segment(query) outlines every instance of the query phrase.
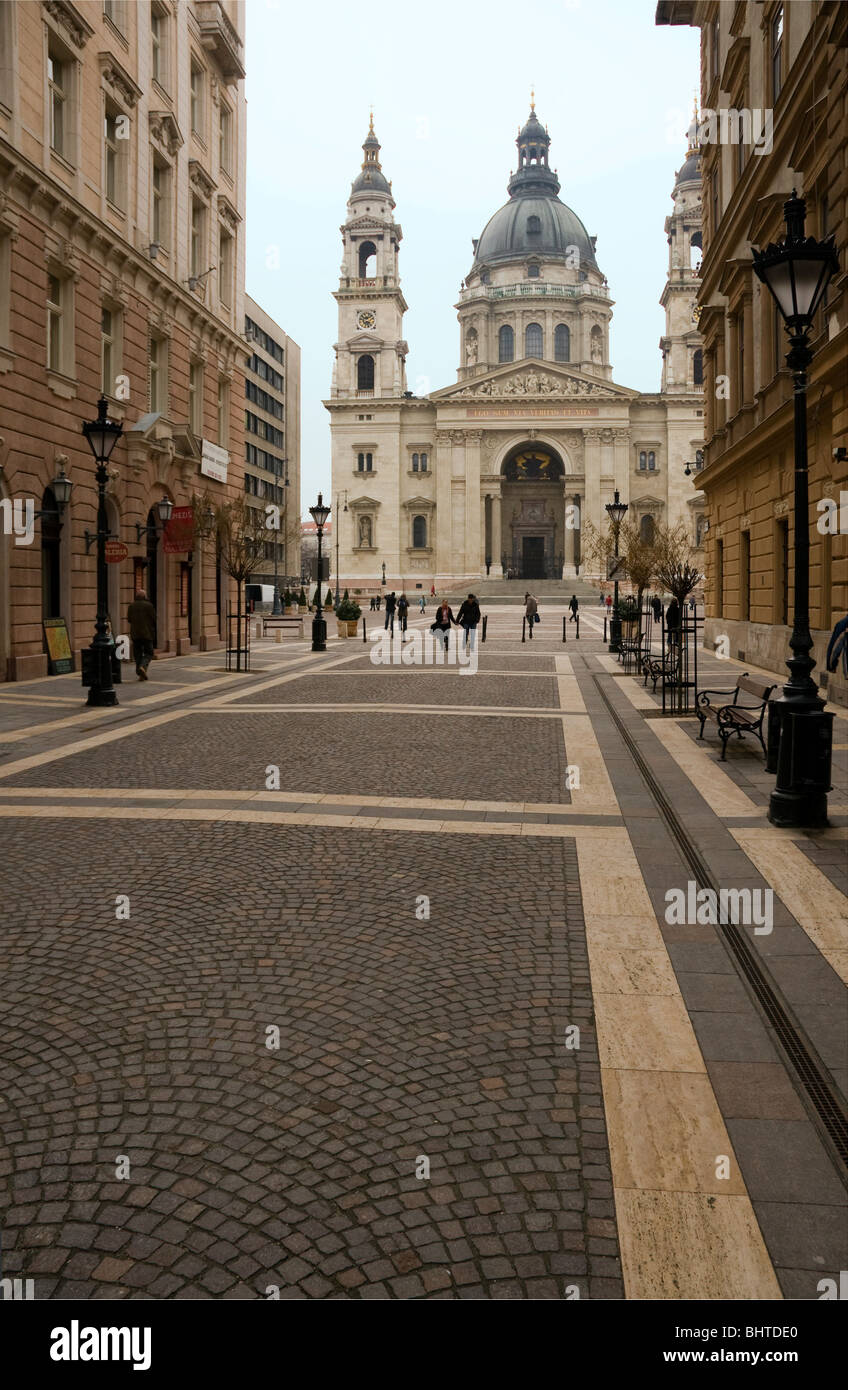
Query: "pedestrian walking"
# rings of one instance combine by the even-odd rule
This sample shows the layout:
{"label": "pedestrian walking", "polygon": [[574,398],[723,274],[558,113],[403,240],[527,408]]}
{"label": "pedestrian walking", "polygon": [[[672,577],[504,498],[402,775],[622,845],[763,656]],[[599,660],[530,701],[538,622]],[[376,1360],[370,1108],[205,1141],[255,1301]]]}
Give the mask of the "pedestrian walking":
{"label": "pedestrian walking", "polygon": [[666,611],[666,631],[667,643],[670,649],[673,645],[679,644],[680,638],[681,614],[677,598],[672,598]]}
{"label": "pedestrian walking", "polygon": [[836,674],[840,657],[842,661],[843,676],[848,677],[848,615],[835,623],[829,642],[826,655],[826,667],[829,672]]}
{"label": "pedestrian walking", "polygon": [[405,633],[407,629],[407,620],[409,604],[406,596],[403,591],[397,601],[397,613],[400,626],[401,632]]}
{"label": "pedestrian walking", "polygon": [[613,600],[611,595],[607,594],[605,602],[608,613],[611,609]]}
{"label": "pedestrian walking", "polygon": [[370,603],[370,611],[375,611],[375,600],[374,596],[371,596]]}
{"label": "pedestrian walking", "polygon": [[156,614],[153,604],[149,601],[146,591],[140,589],[127,609],[127,615],[133,647],[133,653],[138,680],[148,681],[147,669],[153,657],[156,626]]}
{"label": "pedestrian walking", "polygon": [[393,632],[396,607],[396,596],[393,590],[387,596],[385,602],[385,615],[384,630],[389,629]]}
{"label": "pedestrian walking", "polygon": [[422,615],[426,612],[426,603],[424,594],[422,593],[419,600],[420,607],[420,611]]}
{"label": "pedestrian walking", "polygon": [[571,614],[568,622],[574,622],[578,614],[579,604],[576,595],[572,594],[571,601],[570,599],[569,607]]}
{"label": "pedestrian walking", "polygon": [[599,603],[602,608],[605,604],[605,600],[604,595],[602,589],[599,593]]}
{"label": "pedestrian walking", "polygon": [[662,602],[658,596],[654,596],[651,600],[651,605],[653,620],[658,623],[661,621],[663,610]]}
{"label": "pedestrian walking", "polygon": [[476,643],[476,629],[480,621],[481,616],[479,604],[474,594],[470,592],[467,599],[461,604],[456,621],[464,630],[463,647],[469,646],[473,650]]}
{"label": "pedestrian walking", "polygon": [[375,605],[376,611],[380,611],[381,607],[381,595],[378,594],[375,598]]}
{"label": "pedestrian walking", "polygon": [[436,592],[434,582],[431,586],[430,594],[431,598],[435,597]]}
{"label": "pedestrian walking", "polygon": [[431,627],[431,631],[441,633],[446,651],[448,646],[448,640],[451,624],[456,625],[456,620],[448,602],[445,598],[437,609],[435,620]]}
{"label": "pedestrian walking", "polygon": [[527,591],[525,594],[525,616],[530,624],[534,624],[539,621],[538,606],[536,598]]}

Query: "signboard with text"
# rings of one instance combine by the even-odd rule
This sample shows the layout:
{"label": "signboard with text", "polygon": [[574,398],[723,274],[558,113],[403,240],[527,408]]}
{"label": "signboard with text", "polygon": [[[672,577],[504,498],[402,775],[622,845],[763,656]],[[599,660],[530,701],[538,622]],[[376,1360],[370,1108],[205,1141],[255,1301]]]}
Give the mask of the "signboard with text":
{"label": "signboard with text", "polygon": [[202,475],[207,476],[218,482],[226,483],[229,458],[228,450],[203,438],[202,445],[200,471]]}
{"label": "signboard with text", "polygon": [[128,547],[125,543],[115,540],[106,540],[104,548],[104,557],[107,564],[120,563],[128,557],[129,552]]}
{"label": "signboard with text", "polygon": [[163,543],[165,554],[183,554],[189,552],[193,549],[193,533],[194,527],[193,508],[189,506],[173,507],[170,519],[165,525]]}
{"label": "signboard with text", "polygon": [[607,557],[607,581],[624,581],[627,576],[625,561],[623,557]]}
{"label": "signboard with text", "polygon": [[43,625],[48,654],[48,674],[62,674],[74,671],[74,660],[71,648],[65,618],[44,618]]}

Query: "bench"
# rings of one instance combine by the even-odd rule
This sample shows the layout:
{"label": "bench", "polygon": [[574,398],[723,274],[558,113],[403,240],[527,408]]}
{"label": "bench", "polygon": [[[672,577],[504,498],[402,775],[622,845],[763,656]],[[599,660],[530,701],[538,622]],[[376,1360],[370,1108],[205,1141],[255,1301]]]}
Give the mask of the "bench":
{"label": "bench", "polygon": [[[776,683],[769,683],[761,679],[749,676],[747,672],[740,675],[733,689],[724,691],[704,690],[699,693],[696,712],[700,721],[699,738],[703,738],[705,723],[710,720],[716,723],[722,742],[722,760],[726,760],[727,742],[734,733],[741,738],[744,733],[754,734],[759,740],[765,756],[766,750],[762,732],[762,728],[770,696],[776,687]],[[753,704],[739,704],[740,695],[750,696]],[[732,696],[731,700],[720,701],[713,698]]]}
{"label": "bench", "polygon": [[262,637],[267,636],[269,628],[275,628],[283,630],[287,628],[296,628],[298,637],[303,637],[303,616],[296,616],[264,615],[262,619]]}
{"label": "bench", "polygon": [[672,647],[663,654],[646,654],[643,659],[644,686],[649,678],[652,680],[653,693],[656,693],[657,682],[661,677],[667,685],[674,683],[679,679],[680,654],[679,650]]}

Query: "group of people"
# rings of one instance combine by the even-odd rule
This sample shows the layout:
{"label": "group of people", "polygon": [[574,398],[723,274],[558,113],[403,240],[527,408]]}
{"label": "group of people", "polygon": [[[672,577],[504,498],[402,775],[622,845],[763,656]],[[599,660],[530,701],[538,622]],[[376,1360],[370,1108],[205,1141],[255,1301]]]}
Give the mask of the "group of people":
{"label": "group of people", "polygon": [[440,633],[445,646],[447,648],[449,632],[452,625],[462,628],[464,632],[463,645],[473,649],[476,642],[476,631],[481,619],[481,612],[478,600],[473,593],[469,593],[467,599],[463,601],[455,617],[447,599],[443,600],[436,610],[435,620],[431,626],[431,631]]}

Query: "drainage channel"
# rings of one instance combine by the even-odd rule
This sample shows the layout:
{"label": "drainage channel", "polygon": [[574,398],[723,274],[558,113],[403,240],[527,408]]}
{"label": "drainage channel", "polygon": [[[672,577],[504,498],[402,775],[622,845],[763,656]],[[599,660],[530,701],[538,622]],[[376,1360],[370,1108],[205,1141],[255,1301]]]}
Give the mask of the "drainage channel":
{"label": "drainage channel", "polygon": [[[718,927],[735,963],[758,1003],[766,1020],[772,1029],[787,1061],[797,1089],[821,1136],[836,1163],[840,1178],[848,1186],[848,1112],[815,1049],[794,1017],[781,992],[770,977],[737,924],[722,921]],[[599,694],[699,888],[711,889],[718,899],[719,885],[684,825],[680,820],[607,694],[597,673],[590,673]]]}

